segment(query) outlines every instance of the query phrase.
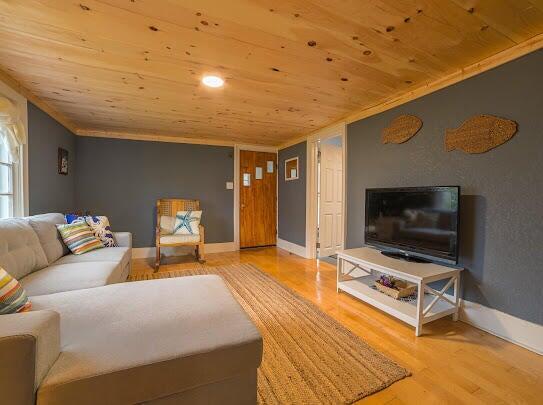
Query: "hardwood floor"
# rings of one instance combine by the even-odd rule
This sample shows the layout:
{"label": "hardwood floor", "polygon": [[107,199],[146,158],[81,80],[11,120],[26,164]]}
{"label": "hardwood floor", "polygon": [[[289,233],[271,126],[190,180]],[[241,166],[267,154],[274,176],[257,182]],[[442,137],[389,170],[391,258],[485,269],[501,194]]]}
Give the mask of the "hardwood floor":
{"label": "hardwood floor", "polygon": [[[365,404],[423,404],[440,403],[543,404],[543,357],[461,322],[453,322],[447,317],[425,326],[423,336],[416,339],[413,328],[343,293],[336,293],[336,271],[334,265],[321,261],[305,259],[276,248],[262,248],[236,252],[208,254],[206,266],[243,263],[252,263],[316,304],[325,312],[339,321],[375,348],[409,369],[413,375],[359,402]],[[159,271],[175,270],[195,266],[194,258],[168,258]],[[153,259],[134,259],[132,273],[153,272]]]}

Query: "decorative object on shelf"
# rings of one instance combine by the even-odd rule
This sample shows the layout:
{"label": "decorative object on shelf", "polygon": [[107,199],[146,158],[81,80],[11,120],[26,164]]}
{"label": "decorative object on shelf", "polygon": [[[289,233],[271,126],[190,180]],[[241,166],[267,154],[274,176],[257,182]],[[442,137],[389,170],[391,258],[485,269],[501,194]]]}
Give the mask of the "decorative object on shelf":
{"label": "decorative object on shelf", "polygon": [[68,151],[62,148],[58,148],[58,173],[64,175],[68,175]]}
{"label": "decorative object on shelf", "polygon": [[298,157],[294,157],[294,158],[287,159],[285,162],[285,181],[289,181],[298,179],[299,177],[299,161]]}
{"label": "decorative object on shelf", "polygon": [[[396,300],[399,301],[409,303],[416,302],[418,297],[417,291],[416,291],[410,295],[405,297],[401,297]],[[375,286],[375,282],[374,285],[369,286],[373,289],[381,293],[381,291]]]}
{"label": "decorative object on shelf", "polygon": [[496,147],[501,145],[511,139],[517,131],[517,123],[514,121],[490,115],[479,115],[466,120],[459,128],[446,130],[445,143],[446,152],[458,149],[471,154],[477,154],[486,152]]}
{"label": "decorative object on shelf", "polygon": [[388,275],[381,275],[379,279],[375,280],[375,286],[377,290],[396,299],[404,298],[409,296],[416,292],[416,285],[411,283],[406,282]]}
{"label": "decorative object on shelf", "polygon": [[391,143],[398,144],[404,143],[413,137],[421,128],[423,123],[421,119],[412,115],[401,115],[396,118],[390,123],[388,127],[384,128],[382,132],[382,140],[383,144]]}

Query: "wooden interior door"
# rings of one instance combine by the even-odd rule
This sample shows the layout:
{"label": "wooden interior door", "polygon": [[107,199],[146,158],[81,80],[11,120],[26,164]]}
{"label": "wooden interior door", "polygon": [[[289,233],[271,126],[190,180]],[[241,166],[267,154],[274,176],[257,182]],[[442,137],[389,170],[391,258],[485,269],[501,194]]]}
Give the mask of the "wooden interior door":
{"label": "wooden interior door", "polygon": [[320,245],[319,252],[319,257],[323,257],[333,255],[338,250],[342,248],[343,240],[343,220],[342,216],[343,204],[343,195],[342,188],[343,184],[342,161],[342,147],[337,145],[321,142],[320,152],[320,186],[319,241]]}
{"label": "wooden interior door", "polygon": [[240,194],[240,248],[276,245],[277,185],[277,157],[275,153],[249,151],[241,150],[240,155],[240,177],[239,182]]}

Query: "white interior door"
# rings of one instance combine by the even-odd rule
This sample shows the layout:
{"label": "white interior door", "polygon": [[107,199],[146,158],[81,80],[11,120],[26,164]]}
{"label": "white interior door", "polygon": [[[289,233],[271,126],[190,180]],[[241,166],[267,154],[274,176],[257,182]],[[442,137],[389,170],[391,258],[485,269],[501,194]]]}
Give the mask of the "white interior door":
{"label": "white interior door", "polygon": [[337,250],[341,249],[343,242],[342,220],[343,196],[342,147],[338,145],[322,142],[321,141],[320,179],[319,241],[320,245],[319,253],[319,257],[323,257],[333,255]]}

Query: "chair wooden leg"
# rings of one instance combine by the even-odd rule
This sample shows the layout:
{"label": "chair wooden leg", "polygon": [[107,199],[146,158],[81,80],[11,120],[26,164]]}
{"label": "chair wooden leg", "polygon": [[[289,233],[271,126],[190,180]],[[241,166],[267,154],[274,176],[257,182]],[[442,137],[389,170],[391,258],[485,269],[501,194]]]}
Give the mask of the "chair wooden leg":
{"label": "chair wooden leg", "polygon": [[199,262],[201,263],[205,263],[204,252],[204,245],[205,244],[201,243],[197,245],[198,259]]}
{"label": "chair wooden leg", "polygon": [[155,272],[159,270],[160,264],[160,245],[157,244],[156,249],[156,253],[155,268]]}

